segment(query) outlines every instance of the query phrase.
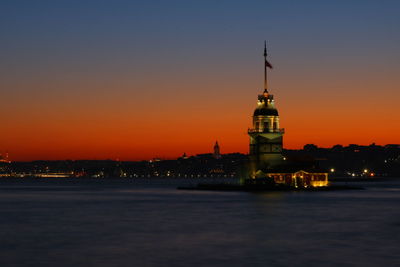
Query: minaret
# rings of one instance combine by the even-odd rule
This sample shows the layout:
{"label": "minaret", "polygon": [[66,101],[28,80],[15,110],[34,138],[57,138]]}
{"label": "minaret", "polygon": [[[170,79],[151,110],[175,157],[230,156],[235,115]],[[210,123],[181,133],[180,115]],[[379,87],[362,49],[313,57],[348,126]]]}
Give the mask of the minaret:
{"label": "minaret", "polygon": [[249,129],[248,132],[250,139],[250,159],[252,164],[250,176],[254,178],[257,177],[261,177],[270,170],[282,163],[283,159],[281,154],[283,145],[283,138],[284,130],[279,128],[279,117],[277,109],[275,107],[274,96],[268,93],[267,67],[272,69],[272,65],[267,60],[266,44],[264,44],[264,90],[262,94],[258,96],[257,107],[253,114],[253,128]]}
{"label": "minaret", "polygon": [[215,159],[219,159],[221,158],[220,149],[218,142],[217,140],[214,146],[214,149],[213,156]]}

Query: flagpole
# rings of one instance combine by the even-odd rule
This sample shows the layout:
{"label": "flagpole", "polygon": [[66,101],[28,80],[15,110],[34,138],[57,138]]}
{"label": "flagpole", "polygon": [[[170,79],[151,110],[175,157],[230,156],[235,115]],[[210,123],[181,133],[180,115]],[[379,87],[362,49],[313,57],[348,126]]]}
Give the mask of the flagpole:
{"label": "flagpole", "polygon": [[266,45],[266,41],[264,41],[264,87],[265,91],[269,92],[268,91],[267,80],[267,65],[266,61],[267,62],[266,58],[267,56]]}

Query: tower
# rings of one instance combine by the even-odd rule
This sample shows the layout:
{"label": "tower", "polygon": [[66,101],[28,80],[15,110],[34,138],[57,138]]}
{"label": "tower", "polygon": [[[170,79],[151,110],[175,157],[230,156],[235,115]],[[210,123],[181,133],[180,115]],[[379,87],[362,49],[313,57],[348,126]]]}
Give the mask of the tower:
{"label": "tower", "polygon": [[214,149],[213,156],[215,159],[219,159],[221,158],[220,149],[218,142],[217,140],[214,146]]}
{"label": "tower", "polygon": [[250,150],[249,152],[251,164],[250,175],[253,178],[261,176],[282,163],[283,159],[282,153],[284,129],[280,129],[278,111],[275,107],[274,96],[268,92],[267,67],[272,69],[272,65],[267,60],[266,44],[264,42],[264,90],[262,94],[258,96],[257,106],[253,114],[253,127],[248,130],[248,132],[250,139]]}

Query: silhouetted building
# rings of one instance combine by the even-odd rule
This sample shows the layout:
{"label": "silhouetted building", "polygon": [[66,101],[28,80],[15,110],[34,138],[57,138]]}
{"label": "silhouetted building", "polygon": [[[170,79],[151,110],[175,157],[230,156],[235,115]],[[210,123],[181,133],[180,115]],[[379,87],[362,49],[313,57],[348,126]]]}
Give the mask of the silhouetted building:
{"label": "silhouetted building", "polygon": [[[238,153],[222,154],[220,159],[215,159],[212,153],[193,156],[183,156],[175,160],[157,160],[132,162],[128,161],[96,160],[76,160],[20,162],[0,161],[0,177],[63,177],[67,178],[78,177],[112,178],[123,177],[131,178],[146,177],[239,177],[249,177],[249,170],[242,166],[248,164],[249,160],[248,155]],[[352,145],[348,146],[336,145],[330,148],[325,148],[314,146],[307,146],[308,149],[292,150],[284,149],[282,153],[284,157],[284,164],[266,170],[264,178],[273,178],[276,183],[282,183],[300,186],[314,186],[324,181],[325,177],[315,175],[329,174],[329,178],[333,177],[337,179],[345,178],[366,179],[381,177],[400,177],[400,144],[389,144],[384,146],[376,145]]]}
{"label": "silhouetted building", "polygon": [[214,146],[214,151],[213,156],[215,159],[219,159],[221,158],[220,149],[218,142],[217,140]]}
{"label": "silhouetted building", "polygon": [[7,163],[11,163],[10,159],[9,161],[9,155],[7,151],[4,156],[1,154],[0,155],[0,162]]}

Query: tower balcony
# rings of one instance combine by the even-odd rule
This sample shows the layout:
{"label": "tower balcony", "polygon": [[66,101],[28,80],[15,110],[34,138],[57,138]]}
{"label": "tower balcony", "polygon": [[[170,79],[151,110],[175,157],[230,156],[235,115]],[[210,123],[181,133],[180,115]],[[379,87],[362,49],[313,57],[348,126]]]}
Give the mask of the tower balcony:
{"label": "tower balcony", "polygon": [[261,129],[249,128],[248,131],[249,135],[251,133],[279,133],[283,134],[285,132],[284,129],[285,128],[273,129]]}

